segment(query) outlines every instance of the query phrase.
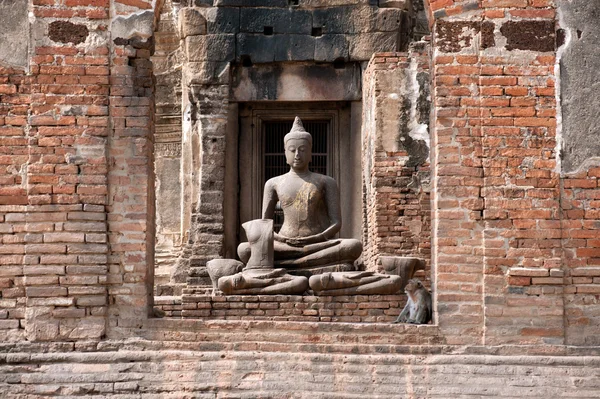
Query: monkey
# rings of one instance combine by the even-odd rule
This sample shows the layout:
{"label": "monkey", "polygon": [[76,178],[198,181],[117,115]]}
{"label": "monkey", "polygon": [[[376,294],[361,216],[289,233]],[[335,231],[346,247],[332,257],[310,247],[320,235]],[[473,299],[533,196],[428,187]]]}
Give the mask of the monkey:
{"label": "monkey", "polygon": [[405,292],[408,296],[408,300],[404,308],[398,317],[393,323],[428,324],[432,319],[432,299],[431,294],[423,285],[419,279],[410,279],[405,288]]}

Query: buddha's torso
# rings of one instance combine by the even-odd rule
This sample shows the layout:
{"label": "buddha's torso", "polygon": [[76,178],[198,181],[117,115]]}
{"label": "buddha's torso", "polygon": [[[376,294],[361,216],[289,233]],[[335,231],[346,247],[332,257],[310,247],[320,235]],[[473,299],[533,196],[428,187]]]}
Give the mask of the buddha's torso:
{"label": "buddha's torso", "polygon": [[305,237],[316,234],[322,233],[330,224],[330,219],[327,212],[326,197],[327,196],[325,183],[328,177],[320,174],[312,173],[302,176],[290,173],[284,175],[277,177],[275,183],[275,189],[282,209],[284,213],[284,222],[280,232],[283,236],[290,237]]}

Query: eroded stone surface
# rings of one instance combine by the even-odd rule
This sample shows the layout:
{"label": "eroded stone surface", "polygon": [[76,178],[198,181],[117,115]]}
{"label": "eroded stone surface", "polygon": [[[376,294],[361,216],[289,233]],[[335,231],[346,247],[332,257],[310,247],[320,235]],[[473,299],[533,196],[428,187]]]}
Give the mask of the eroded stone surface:
{"label": "eroded stone surface", "polygon": [[149,10],[150,11],[143,11],[127,16],[117,16],[112,20],[111,33],[113,38],[146,40],[152,36],[154,32],[154,12]]}
{"label": "eroded stone surface", "polygon": [[10,65],[25,67],[28,63],[27,54],[28,46],[29,26],[27,18],[27,2],[23,1],[0,0],[0,62]]}
{"label": "eroded stone surface", "polygon": [[600,41],[600,25],[598,21],[600,17],[600,4],[583,0],[559,1],[559,9],[561,17],[561,27],[567,31],[569,40],[565,44],[560,61],[561,73],[560,81],[561,91],[561,104],[563,120],[563,126],[562,133],[563,137],[562,164],[564,172],[571,172],[579,168],[587,160],[600,156],[600,115],[598,111],[600,107],[600,53],[598,45]]}

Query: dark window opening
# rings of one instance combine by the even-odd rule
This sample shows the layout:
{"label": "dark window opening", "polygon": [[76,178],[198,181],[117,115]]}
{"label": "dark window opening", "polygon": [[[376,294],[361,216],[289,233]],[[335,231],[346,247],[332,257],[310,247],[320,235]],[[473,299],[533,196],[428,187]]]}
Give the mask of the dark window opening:
{"label": "dark window opening", "polygon": [[270,36],[273,35],[274,31],[273,32],[273,27],[269,26],[264,26],[264,35]]}

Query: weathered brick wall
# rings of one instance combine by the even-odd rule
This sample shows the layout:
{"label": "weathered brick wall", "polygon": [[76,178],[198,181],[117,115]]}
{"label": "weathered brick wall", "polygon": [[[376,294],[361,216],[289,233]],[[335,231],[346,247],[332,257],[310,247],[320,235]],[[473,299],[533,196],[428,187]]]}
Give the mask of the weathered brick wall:
{"label": "weathered brick wall", "polygon": [[363,171],[364,245],[363,258],[368,270],[377,270],[379,257],[385,255],[420,257],[427,262],[425,276],[429,276],[430,244],[430,200],[429,187],[430,179],[429,156],[429,55],[426,41],[412,44],[410,53],[375,53],[364,74],[363,97]]}
{"label": "weathered brick wall", "polygon": [[[433,33],[432,69],[434,116],[431,133],[433,188],[432,263],[436,324],[425,326],[314,322],[158,320],[147,318],[152,293],[153,245],[152,169],[153,87],[150,54],[154,14],[148,1],[37,0],[32,2],[30,65],[24,68],[0,66],[0,230],[2,239],[0,269],[0,389],[4,396],[71,396],[97,394],[197,396],[297,396],[386,396],[441,397],[468,395],[553,397],[598,395],[598,332],[599,242],[598,167],[588,163],[561,176],[558,135],[557,115],[554,2],[515,0],[472,2],[435,1],[429,4]],[[205,185],[206,205],[218,202],[218,157],[224,120],[201,119],[199,132],[203,171],[195,177]],[[209,81],[196,80],[199,109],[225,109],[227,85],[211,76]],[[198,222],[218,221],[218,212],[207,206],[198,215]],[[219,235],[200,231],[195,239],[217,247]],[[129,23],[140,23],[130,32]]]}
{"label": "weathered brick wall", "polygon": [[144,318],[152,303],[154,260],[154,184],[153,163],[154,85],[152,64],[149,59],[152,51],[151,41],[129,40],[116,40],[111,59],[110,111],[113,129],[109,144],[110,166],[107,172],[110,186],[108,210],[110,254],[108,275],[109,301],[113,306],[110,313],[111,325],[120,326],[136,325]]}

